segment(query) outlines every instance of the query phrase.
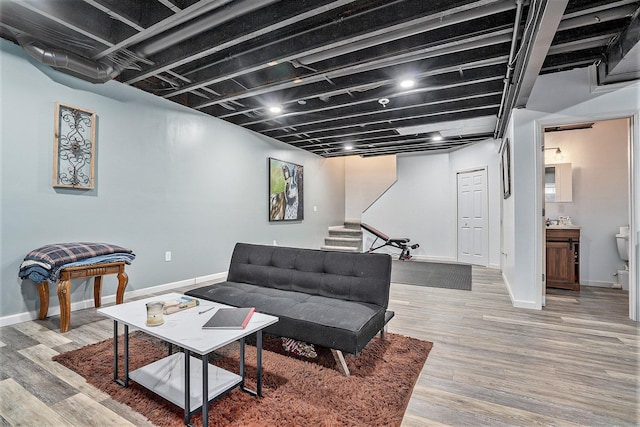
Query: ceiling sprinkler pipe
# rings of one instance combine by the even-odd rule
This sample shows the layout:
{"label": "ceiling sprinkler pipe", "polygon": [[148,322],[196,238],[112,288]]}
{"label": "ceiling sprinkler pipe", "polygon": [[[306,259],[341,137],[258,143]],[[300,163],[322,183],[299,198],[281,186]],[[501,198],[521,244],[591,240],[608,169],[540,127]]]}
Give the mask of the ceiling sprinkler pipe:
{"label": "ceiling sprinkler pipe", "polygon": [[514,9],[513,2],[508,1],[494,4],[490,6],[478,7],[478,9],[470,9],[444,16],[440,15],[415,20],[406,24],[397,25],[395,30],[386,30],[377,35],[353,41],[353,39],[336,42],[333,47],[317,53],[298,58],[299,62],[304,65],[308,65],[331,58],[374,46],[434,30],[440,28],[503,12]]}
{"label": "ceiling sprinkler pipe", "polygon": [[222,24],[243,15],[254,11],[276,2],[280,0],[246,0],[246,1],[229,5],[209,16],[205,16],[198,19],[178,30],[169,34],[162,36],[162,35],[151,41],[144,43],[135,49],[137,54],[147,57],[156,53],[168,47],[179,43],[194,36],[204,32]]}
{"label": "ceiling sprinkler pipe", "polygon": [[558,26],[558,31],[561,31],[576,28],[587,25],[591,25],[596,23],[607,22],[613,20],[625,18],[633,15],[636,9],[636,5],[631,4],[612,9],[595,12],[567,19],[563,19]]}

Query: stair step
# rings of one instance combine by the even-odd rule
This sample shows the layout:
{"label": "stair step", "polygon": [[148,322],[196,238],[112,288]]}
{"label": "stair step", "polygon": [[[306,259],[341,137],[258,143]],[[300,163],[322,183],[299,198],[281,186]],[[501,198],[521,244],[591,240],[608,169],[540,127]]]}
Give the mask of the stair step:
{"label": "stair step", "polygon": [[362,238],[363,234],[361,228],[361,221],[358,219],[345,219],[344,224],[345,225],[333,226],[328,227],[329,237],[325,237],[325,244],[320,248],[324,250],[347,252],[362,252]]}
{"label": "stair step", "polygon": [[338,246],[325,245],[321,246],[322,251],[323,250],[335,251],[342,252],[360,252],[358,248],[352,247]]}
{"label": "stair step", "polygon": [[360,248],[363,239],[358,238],[342,237],[325,237],[325,245],[332,246],[339,246]]}
{"label": "stair step", "polygon": [[350,237],[357,238],[361,239],[362,235],[362,230],[358,229],[350,229],[343,226],[332,226],[328,228],[330,238],[331,237]]}
{"label": "stair step", "polygon": [[346,219],[344,222],[344,227],[348,229],[351,229],[360,230],[361,226],[360,227],[361,222],[360,220],[354,219]]}

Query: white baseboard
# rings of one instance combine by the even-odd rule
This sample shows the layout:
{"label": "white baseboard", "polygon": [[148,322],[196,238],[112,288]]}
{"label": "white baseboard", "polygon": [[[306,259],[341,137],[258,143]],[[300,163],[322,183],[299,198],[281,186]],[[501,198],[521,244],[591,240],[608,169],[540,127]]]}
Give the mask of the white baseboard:
{"label": "white baseboard", "polygon": [[513,307],[518,308],[532,309],[537,310],[541,310],[542,308],[534,301],[516,300],[512,298],[512,303]]}
{"label": "white baseboard", "polygon": [[607,288],[620,288],[620,287],[617,282],[609,281],[590,281],[580,280],[580,286],[600,287]]}
{"label": "white baseboard", "polygon": [[542,310],[542,308],[536,301],[524,300],[519,300],[515,298],[512,292],[511,287],[503,272],[502,273],[502,278],[505,285],[508,291],[509,296],[513,307],[518,308],[524,308],[529,309]]}
{"label": "white baseboard", "polygon": [[[203,283],[209,281],[227,278],[228,272],[222,272],[164,284],[125,292],[125,302],[127,298],[142,296],[152,293],[166,292],[175,290],[176,288]],[[0,327],[7,326],[23,322],[35,320],[39,317],[37,311],[35,312],[25,312],[2,317],[0,319]],[[71,312],[94,307],[94,299],[88,299],[71,303]],[[104,304],[108,304],[115,303],[116,295],[103,295],[100,301]],[[47,316],[53,316],[61,314],[59,305],[53,306],[50,305]],[[52,292],[50,302],[57,302],[56,294]]]}

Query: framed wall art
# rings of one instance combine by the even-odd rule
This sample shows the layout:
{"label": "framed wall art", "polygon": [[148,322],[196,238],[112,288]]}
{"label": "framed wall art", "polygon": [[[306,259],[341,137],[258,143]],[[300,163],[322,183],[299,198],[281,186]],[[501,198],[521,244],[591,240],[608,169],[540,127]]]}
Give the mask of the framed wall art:
{"label": "framed wall art", "polygon": [[279,160],[269,157],[269,221],[299,221],[304,219],[303,174],[303,166]]}
{"label": "framed wall art", "polygon": [[511,181],[510,158],[510,143],[508,138],[506,138],[502,148],[501,157],[502,181],[503,194],[503,198],[506,199],[510,197],[511,193]]}
{"label": "framed wall art", "polygon": [[53,186],[58,187],[80,189],[94,189],[95,145],[95,128],[96,116],[93,112],[56,102],[55,107],[53,177]]}

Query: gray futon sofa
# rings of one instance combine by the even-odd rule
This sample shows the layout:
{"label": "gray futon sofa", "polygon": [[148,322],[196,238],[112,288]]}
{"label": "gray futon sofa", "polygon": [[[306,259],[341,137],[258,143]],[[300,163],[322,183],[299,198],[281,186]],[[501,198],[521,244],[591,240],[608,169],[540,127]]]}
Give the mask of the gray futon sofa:
{"label": "gray futon sofa", "polygon": [[378,332],[382,332],[387,322],[393,317],[394,313],[388,309],[391,269],[391,257],[387,254],[350,253],[241,243],[237,243],[232,254],[227,280],[188,291],[187,295],[239,307],[256,307],[257,311],[279,317],[279,321],[265,329],[266,333],[281,337],[287,337],[332,349],[337,360],[348,375],[342,352],[358,355]]}

